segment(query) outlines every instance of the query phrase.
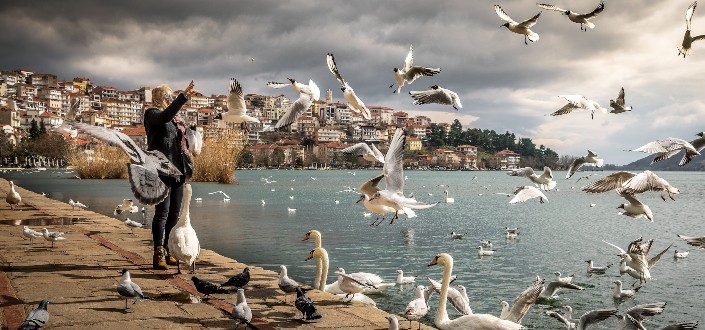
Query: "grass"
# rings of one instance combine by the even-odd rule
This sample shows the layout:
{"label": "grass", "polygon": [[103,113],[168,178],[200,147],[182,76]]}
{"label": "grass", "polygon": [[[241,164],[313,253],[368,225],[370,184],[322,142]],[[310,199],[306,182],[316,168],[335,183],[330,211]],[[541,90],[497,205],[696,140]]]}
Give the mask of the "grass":
{"label": "grass", "polygon": [[229,184],[235,181],[234,171],[236,166],[236,161],[242,149],[233,145],[229,145],[212,140],[205,140],[201,154],[197,156],[193,156],[194,168],[194,172],[191,181],[202,182],[215,182]]}
{"label": "grass", "polygon": [[91,157],[81,149],[75,149],[69,152],[67,159],[69,163],[75,170],[80,178],[87,179],[127,179],[127,166],[129,159],[123,150],[117,147],[103,145],[99,145],[90,151],[94,154]]}

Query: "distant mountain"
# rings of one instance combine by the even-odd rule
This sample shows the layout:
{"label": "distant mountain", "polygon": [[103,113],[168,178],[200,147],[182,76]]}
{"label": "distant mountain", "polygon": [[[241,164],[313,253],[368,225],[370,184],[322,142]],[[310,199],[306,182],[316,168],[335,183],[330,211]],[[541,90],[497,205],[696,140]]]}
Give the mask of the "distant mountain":
{"label": "distant mountain", "polygon": [[[680,153],[668,159],[651,164],[651,163],[655,155],[650,155],[641,159],[626,165],[618,167],[622,170],[636,170],[643,171],[641,170],[662,171],[705,171],[705,155],[697,156],[690,162],[684,166],[677,166],[683,156],[683,150]],[[704,154],[705,150],[703,150]]]}

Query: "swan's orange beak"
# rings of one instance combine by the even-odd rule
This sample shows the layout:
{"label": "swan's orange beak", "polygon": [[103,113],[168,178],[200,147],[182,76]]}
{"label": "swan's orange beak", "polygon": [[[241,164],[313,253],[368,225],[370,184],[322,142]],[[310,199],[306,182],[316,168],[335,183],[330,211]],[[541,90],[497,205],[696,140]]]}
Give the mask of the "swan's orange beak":
{"label": "swan's orange beak", "polygon": [[437,265],[438,257],[437,255],[431,262],[429,262],[427,266],[430,266],[428,267],[435,265]]}

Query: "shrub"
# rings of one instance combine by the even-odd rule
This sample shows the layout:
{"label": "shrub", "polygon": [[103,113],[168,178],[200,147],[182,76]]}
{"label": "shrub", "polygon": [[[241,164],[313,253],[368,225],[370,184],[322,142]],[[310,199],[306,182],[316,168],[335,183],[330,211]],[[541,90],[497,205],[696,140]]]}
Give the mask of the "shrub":
{"label": "shrub", "polygon": [[191,181],[210,182],[216,182],[229,184],[235,181],[234,171],[236,166],[236,162],[242,149],[236,146],[222,143],[215,140],[205,140],[201,154],[197,156],[193,156],[194,168],[194,172]]}
{"label": "shrub", "polygon": [[76,171],[80,178],[89,179],[127,179],[127,165],[130,161],[127,155],[121,148],[104,145],[97,145],[94,149],[85,151],[81,149],[75,149],[68,153],[68,161]]}

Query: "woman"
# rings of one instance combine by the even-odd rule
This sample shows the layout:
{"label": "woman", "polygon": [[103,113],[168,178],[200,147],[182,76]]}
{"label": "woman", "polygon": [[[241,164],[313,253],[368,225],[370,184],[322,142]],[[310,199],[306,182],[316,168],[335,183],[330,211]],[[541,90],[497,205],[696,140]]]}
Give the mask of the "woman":
{"label": "woman", "polygon": [[147,150],[157,150],[163,153],[183,175],[179,178],[158,176],[169,189],[169,193],[165,200],[156,205],[152,225],[153,242],[154,246],[153,269],[167,270],[169,265],[176,265],[176,260],[169,255],[167,248],[168,236],[171,230],[177,223],[181,207],[183,195],[183,186],[185,182],[192,174],[193,166],[185,136],[185,132],[188,128],[178,113],[181,108],[193,93],[194,82],[192,80],[187,88],[174,99],[172,90],[166,85],[156,87],[152,92],[152,103],[154,107],[145,110],[144,117],[144,124],[147,135]]}

